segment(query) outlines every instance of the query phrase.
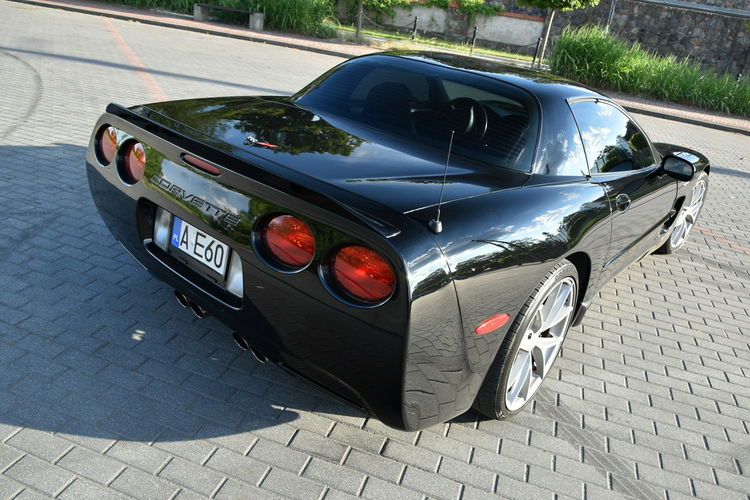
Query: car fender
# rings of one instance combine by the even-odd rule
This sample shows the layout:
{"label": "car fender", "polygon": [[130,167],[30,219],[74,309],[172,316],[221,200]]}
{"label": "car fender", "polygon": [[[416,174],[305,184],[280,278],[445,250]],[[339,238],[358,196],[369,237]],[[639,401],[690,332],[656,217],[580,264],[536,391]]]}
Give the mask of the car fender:
{"label": "car fender", "polygon": [[[452,329],[446,327],[431,331],[432,337],[421,333],[423,317],[412,310],[412,322],[405,360],[408,366],[421,358],[415,354],[427,345],[445,347],[450,345],[453,353],[459,340],[464,350],[465,363],[449,362],[440,356],[444,351],[436,350],[438,357],[432,356],[430,365],[432,389],[438,402],[459,414],[470,406],[489,367],[520,309],[533,290],[549,269],[566,256],[579,252],[585,253],[592,264],[586,289],[595,289],[598,276],[609,246],[609,220],[610,208],[606,193],[601,186],[577,180],[573,182],[541,184],[498,192],[445,204],[441,207],[443,231],[433,236],[436,246],[444,257],[454,287],[460,313],[460,334],[438,335]],[[500,314],[507,314],[510,318],[503,326],[482,335],[475,333],[477,326],[485,320]],[[435,207],[409,214],[426,226],[436,213]],[[438,311],[439,304],[447,303],[444,296],[441,302],[434,296],[436,303],[431,310],[448,324],[444,311]],[[405,374],[406,386],[412,383],[413,369]],[[404,406],[408,408],[409,398],[404,398]]]}

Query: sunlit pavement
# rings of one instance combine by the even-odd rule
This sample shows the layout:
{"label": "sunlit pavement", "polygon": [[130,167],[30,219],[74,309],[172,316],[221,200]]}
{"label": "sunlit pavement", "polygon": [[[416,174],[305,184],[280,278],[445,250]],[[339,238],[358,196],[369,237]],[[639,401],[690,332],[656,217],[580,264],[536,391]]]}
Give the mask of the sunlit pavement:
{"label": "sunlit pavement", "polygon": [[280,94],[292,92],[339,61],[336,57],[0,1],[0,381],[0,498],[19,496],[188,498],[195,496],[332,498],[354,496],[373,498],[578,497],[701,498],[746,499],[750,488],[750,254],[750,139],[746,136],[646,117],[638,117],[655,140],[688,144],[706,153],[713,163],[708,204],[686,247],[676,256],[649,256],[627,270],[601,292],[582,327],[571,331],[562,355],[533,408],[509,422],[485,421],[473,413],[419,433],[400,433],[330,400],[272,365],[259,365],[233,345],[229,330],[213,319],[198,320],[177,305],[171,291],[140,268],[113,240],[94,209],[85,180],[84,156],[92,126],[109,101],[129,105],[156,100],[231,94]]}

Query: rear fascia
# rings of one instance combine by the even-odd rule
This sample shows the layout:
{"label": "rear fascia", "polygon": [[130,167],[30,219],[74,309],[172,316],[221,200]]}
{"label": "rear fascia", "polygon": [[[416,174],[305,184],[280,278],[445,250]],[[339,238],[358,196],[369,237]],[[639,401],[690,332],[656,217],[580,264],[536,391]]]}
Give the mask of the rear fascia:
{"label": "rear fascia", "polygon": [[[144,180],[132,186],[120,181],[113,166],[101,166],[94,152],[95,136],[92,137],[87,155],[87,171],[93,198],[105,223],[129,253],[154,275],[201,305],[232,329],[243,334],[252,345],[270,358],[370,412],[390,426],[404,428],[401,410],[403,355],[407,334],[411,291],[406,266],[397,248],[415,240],[416,229],[404,215],[399,227],[405,229],[388,240],[372,228],[373,220],[365,221],[339,203],[317,191],[279,176],[264,167],[262,158],[252,162],[180,134],[118,106],[111,106],[95,127],[95,133],[105,124],[110,124],[145,144],[158,160],[158,166],[151,157]],[[398,282],[394,295],[385,303],[375,308],[355,307],[328,293],[321,283],[318,266],[328,248],[319,248],[312,265],[297,273],[284,273],[272,268],[252,249],[251,232],[262,215],[254,210],[290,213],[304,218],[316,233],[331,237],[333,246],[349,242],[368,245],[386,256],[395,269]],[[165,253],[152,242],[153,216],[156,205],[218,238],[238,253],[243,263],[244,295],[241,299],[234,298],[204,276]],[[183,185],[204,186],[207,176],[189,168],[179,158],[185,151],[222,166],[221,177],[210,179],[221,192],[234,194],[234,202],[225,201],[222,209],[243,219],[231,231],[223,219],[194,211],[179,197],[186,193],[166,192],[153,178],[159,171],[181,172]]]}

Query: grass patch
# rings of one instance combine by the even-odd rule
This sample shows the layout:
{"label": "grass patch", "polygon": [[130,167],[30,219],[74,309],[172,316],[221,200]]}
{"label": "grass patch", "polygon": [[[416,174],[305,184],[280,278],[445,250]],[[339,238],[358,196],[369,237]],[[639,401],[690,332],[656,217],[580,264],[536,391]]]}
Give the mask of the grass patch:
{"label": "grass patch", "polygon": [[750,83],[747,79],[739,80],[728,74],[720,75],[702,68],[687,58],[679,59],[673,56],[661,56],[643,49],[638,43],[631,45],[607,33],[594,25],[575,29],[566,28],[555,43],[549,62],[553,73],[596,87],[649,96],[708,109],[744,116],[750,116]]}
{"label": "grass patch", "polygon": [[[363,28],[361,32],[366,35],[381,37],[396,42],[385,48],[411,49],[415,48],[411,41],[411,33],[403,34],[380,30],[370,29]],[[417,38],[416,45],[435,47],[469,53],[471,47],[469,43],[460,43],[431,38]],[[509,58],[532,62],[533,56],[476,46],[474,50],[474,54],[478,54]],[[356,29],[350,26],[341,25],[335,28],[339,30],[355,33]],[[400,44],[397,42],[404,42]]]}
{"label": "grass patch", "polygon": [[[261,12],[265,14],[265,26],[271,29],[328,37],[333,34],[325,22],[333,17],[333,8],[330,0],[111,0],[112,3],[123,4],[138,8],[155,9],[159,8],[181,13],[193,13],[193,3],[206,3]],[[234,22],[247,22],[246,16],[216,11],[214,13],[218,19]]]}

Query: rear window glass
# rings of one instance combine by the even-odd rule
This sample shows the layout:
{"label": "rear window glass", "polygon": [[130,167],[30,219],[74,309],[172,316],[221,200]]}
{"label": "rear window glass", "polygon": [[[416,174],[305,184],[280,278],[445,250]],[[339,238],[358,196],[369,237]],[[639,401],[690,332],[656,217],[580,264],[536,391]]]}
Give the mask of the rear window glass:
{"label": "rear window glass", "polygon": [[321,115],[333,115],[371,127],[404,141],[446,150],[453,132],[453,154],[494,166],[529,171],[537,134],[538,122],[533,101],[526,92],[495,79],[458,70],[396,57],[378,56],[350,61],[332,70],[295,96],[297,103]]}

